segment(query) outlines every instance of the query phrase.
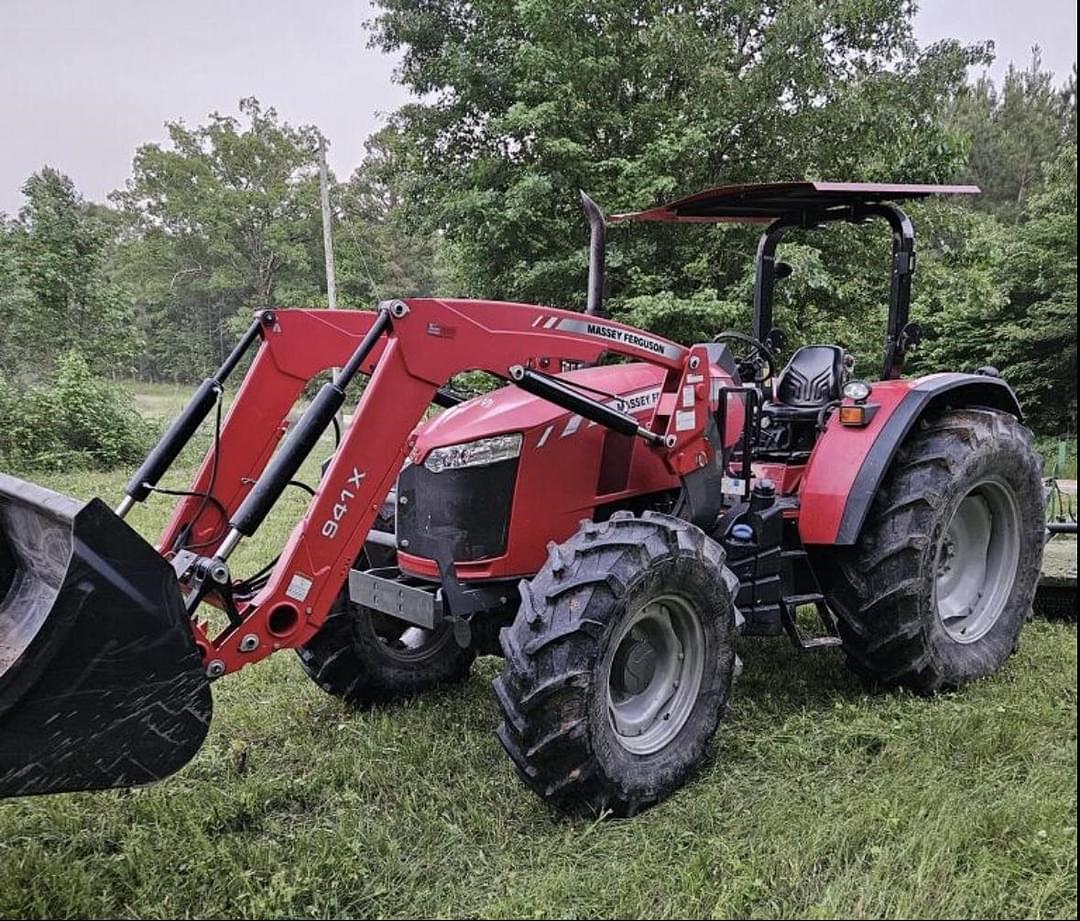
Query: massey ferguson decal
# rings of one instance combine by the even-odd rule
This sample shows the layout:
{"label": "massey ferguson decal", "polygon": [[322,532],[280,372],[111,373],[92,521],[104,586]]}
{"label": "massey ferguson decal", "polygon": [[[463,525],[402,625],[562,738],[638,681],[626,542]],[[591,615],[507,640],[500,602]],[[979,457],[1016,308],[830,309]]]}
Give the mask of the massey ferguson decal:
{"label": "massey ferguson decal", "polygon": [[658,402],[661,391],[661,387],[653,387],[646,390],[629,394],[624,397],[616,397],[610,404],[622,412],[634,414],[643,409],[651,408]]}
{"label": "massey ferguson decal", "polygon": [[[650,409],[659,401],[661,389],[658,385],[647,389],[628,394],[624,396],[618,396],[606,401],[606,405],[612,406],[625,413],[634,414]],[[563,438],[571,436],[579,430],[584,420],[579,414],[571,415],[559,436]],[[555,424],[546,426],[535,447],[540,448],[545,445],[555,429]],[[596,426],[596,422],[589,422],[588,427]]]}
{"label": "massey ferguson decal", "polygon": [[564,318],[554,326],[561,331],[587,335],[634,347],[671,359],[679,359],[685,351],[679,346],[636,331],[620,328],[592,320]]}

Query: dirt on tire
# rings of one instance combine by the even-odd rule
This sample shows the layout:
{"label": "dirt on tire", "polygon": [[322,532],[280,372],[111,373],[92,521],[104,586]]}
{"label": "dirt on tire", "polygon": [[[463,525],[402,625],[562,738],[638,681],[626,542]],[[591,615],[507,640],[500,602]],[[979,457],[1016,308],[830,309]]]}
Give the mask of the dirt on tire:
{"label": "dirt on tire", "polygon": [[[496,734],[524,780],[545,802],[565,811],[631,815],[655,803],[682,785],[703,757],[727,705],[734,669],[735,594],[738,580],[724,564],[724,550],[691,523],[649,511],[641,519],[621,512],[602,524],[587,522],[563,545],[550,545],[548,562],[531,581],[522,583],[520,610],[512,625],[501,632],[506,667],[493,684],[504,717]],[[620,623],[643,599],[676,589],[696,604],[705,639],[704,672],[692,710],[673,739],[657,751],[647,755],[633,754],[619,743],[608,713],[608,674]]]}
{"label": "dirt on tire", "polygon": [[[884,479],[856,545],[816,557],[818,573],[826,587],[828,601],[836,615],[848,662],[854,671],[877,685],[904,685],[922,694],[953,688],[996,671],[1016,648],[1020,631],[1030,615],[1038,581],[1045,526],[1039,459],[1034,450],[1031,433],[1012,415],[987,409],[949,410],[922,420],[900,449]],[[952,517],[969,490],[990,479],[1015,498],[1019,528],[1016,567],[1008,597],[991,627],[975,641],[956,641],[938,616],[935,583],[939,569],[939,550]]]}

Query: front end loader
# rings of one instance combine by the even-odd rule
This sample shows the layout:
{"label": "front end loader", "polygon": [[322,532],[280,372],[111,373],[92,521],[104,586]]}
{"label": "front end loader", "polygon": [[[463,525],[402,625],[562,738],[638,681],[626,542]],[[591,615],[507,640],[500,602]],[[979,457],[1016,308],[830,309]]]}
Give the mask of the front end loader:
{"label": "front end loader", "polygon": [[180,588],[167,561],[97,499],[84,503],[0,474],[0,727],[0,789],[6,795],[54,792],[144,783],[166,776],[185,764],[201,746],[211,718],[211,698],[202,660],[194,641]]}
{"label": "front end loader", "polygon": [[[476,654],[499,653],[506,663],[493,688],[503,720],[496,734],[527,785],[557,808],[632,814],[671,793],[697,768],[730,701],[738,635],[787,635],[800,650],[842,647],[850,665],[871,682],[932,693],[993,672],[1013,650],[1034,596],[1045,531],[1039,464],[1012,391],[995,371],[902,377],[903,359],[921,335],[908,316],[914,259],[914,227],[895,202],[971,188],[792,182],[718,188],[613,221],[761,222],[752,333],[720,332],[714,342],[682,345],[607,318],[602,309],[605,216],[585,197],[593,233],[587,313],[520,304],[428,298],[387,301],[373,311],[264,310],[136,472],[114,512],[97,499],[82,504],[10,477],[0,477],[0,796],[140,784],[169,775],[194,755],[207,731],[211,682],[282,649],[296,649],[305,672],[329,693],[365,707],[466,677]],[[843,345],[806,345],[781,362],[786,336],[772,324],[773,289],[787,274],[776,247],[787,232],[883,219],[893,236],[888,319],[880,381],[859,380]],[[348,386],[361,375],[367,385],[281,555],[253,576],[238,579],[229,566],[237,545],[254,534],[344,405]],[[151,497],[182,448],[216,408],[230,375],[250,357],[247,374],[197,474],[153,548],[123,521],[133,505]],[[466,399],[446,388],[456,375],[476,369],[503,379],[502,388]],[[293,426],[286,421],[311,379],[337,368]]]}

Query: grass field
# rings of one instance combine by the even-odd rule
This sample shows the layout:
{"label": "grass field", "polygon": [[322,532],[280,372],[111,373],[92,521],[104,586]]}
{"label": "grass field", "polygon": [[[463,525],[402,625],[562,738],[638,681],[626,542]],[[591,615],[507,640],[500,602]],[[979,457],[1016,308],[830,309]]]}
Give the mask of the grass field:
{"label": "grass field", "polygon": [[[350,711],[309,683],[288,651],[215,685],[216,718],[202,753],[172,780],[140,790],[0,802],[0,916],[81,917],[345,916],[714,917],[1076,917],[1076,737],[1077,642],[1074,624],[1036,622],[1027,627],[1020,650],[1000,674],[958,693],[926,701],[904,693],[868,694],[848,675],[839,654],[798,655],[783,641],[743,641],[744,670],[710,760],[692,783],[670,800],[631,821],[568,821],[549,812],[519,783],[491,731],[498,717],[488,687],[500,663],[483,658],[465,686],[363,714]],[[297,493],[234,558],[238,573],[248,573],[276,552],[305,498]],[[126,476],[119,473],[44,477],[43,483],[79,495],[119,496]],[[170,505],[158,497],[133,513],[131,522],[148,535],[160,528]]]}

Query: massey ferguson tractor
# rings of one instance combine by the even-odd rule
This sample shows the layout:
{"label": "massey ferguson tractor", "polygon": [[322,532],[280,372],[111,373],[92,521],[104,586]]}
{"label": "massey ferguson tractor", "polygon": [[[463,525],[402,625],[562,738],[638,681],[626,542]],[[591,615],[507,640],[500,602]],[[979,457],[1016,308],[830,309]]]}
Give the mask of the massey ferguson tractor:
{"label": "massey ferguson tractor", "polygon": [[[841,646],[852,669],[873,683],[931,693],[992,674],[1014,650],[1033,603],[1045,535],[1041,467],[1014,393],[993,369],[902,378],[904,358],[921,336],[908,314],[915,259],[913,225],[897,203],[932,195],[975,193],[972,187],[787,182],[721,187],[610,221],[749,222],[765,226],[757,252],[751,333],[719,331],[713,341],[683,345],[609,319],[602,306],[605,217],[584,197],[593,230],[587,312],[521,304],[432,298],[392,300],[371,311],[262,309],[224,364],[201,387],[131,479],[115,512],[98,499],[83,503],[9,476],[0,476],[0,794],[12,796],[143,784],[175,772],[197,752],[211,720],[211,683],[286,648],[297,650],[304,670],[326,691],[360,707],[462,679],[479,653],[505,657],[493,690],[503,717],[497,735],[527,786],[559,809],[632,814],[676,790],[703,757],[731,696],[738,636],[786,635],[802,650]],[[880,380],[854,378],[852,357],[838,344],[805,344],[785,354],[785,335],[773,325],[774,288],[791,270],[776,257],[786,232],[883,220],[892,231],[891,281]],[[254,534],[344,406],[347,387],[362,374],[367,384],[312,494],[308,510],[277,557],[254,575],[238,576],[228,562],[239,544]],[[219,419],[210,450],[154,548],[123,521],[133,505],[151,498],[179,452],[211,413]],[[502,388],[465,400],[446,388],[454,376],[473,369],[502,378]],[[287,419],[311,378],[337,368],[293,426]],[[222,424],[220,413],[225,380],[248,358],[247,373]]]}

